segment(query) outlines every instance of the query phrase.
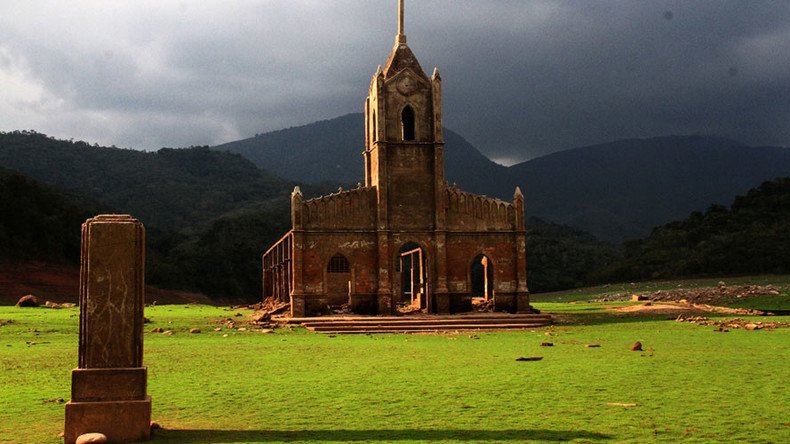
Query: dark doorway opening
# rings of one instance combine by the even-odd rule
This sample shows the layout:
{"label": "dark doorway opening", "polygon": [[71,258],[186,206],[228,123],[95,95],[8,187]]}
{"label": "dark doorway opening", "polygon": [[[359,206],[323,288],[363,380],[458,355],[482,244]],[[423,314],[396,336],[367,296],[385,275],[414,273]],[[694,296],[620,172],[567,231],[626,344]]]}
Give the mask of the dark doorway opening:
{"label": "dark doorway opening", "polygon": [[338,307],[350,303],[351,287],[352,276],[350,263],[346,257],[339,253],[331,257],[327,266],[326,281],[326,288],[328,303],[330,307]]}
{"label": "dark doorway opening", "polygon": [[403,245],[399,251],[398,264],[398,269],[401,275],[401,304],[415,309],[422,310],[428,309],[428,296],[427,262],[424,251],[417,243],[410,242]]}

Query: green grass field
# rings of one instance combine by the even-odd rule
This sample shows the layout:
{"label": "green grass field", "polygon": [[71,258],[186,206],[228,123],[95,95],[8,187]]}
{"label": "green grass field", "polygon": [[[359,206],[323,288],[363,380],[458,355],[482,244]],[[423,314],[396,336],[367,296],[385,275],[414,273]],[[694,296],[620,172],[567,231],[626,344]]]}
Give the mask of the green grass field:
{"label": "green grass field", "polygon": [[[165,428],[154,433],[154,443],[305,442],[656,442],[790,442],[790,329],[714,332],[712,327],[676,322],[660,315],[618,316],[604,310],[609,306],[629,304],[543,302],[536,307],[569,316],[570,323],[530,331],[428,335],[326,336],[297,329],[265,334],[254,331],[212,331],[220,318],[231,317],[237,312],[209,306],[158,306],[145,309],[153,323],[146,326],[176,330],[173,336],[145,333],[145,363],[149,368],[149,392],[153,398],[153,418]],[[71,369],[76,366],[78,310],[0,308],[0,442],[57,443],[63,425],[64,403],[47,401],[69,398]],[[758,321],[790,321],[790,316],[754,318]],[[630,347],[637,340],[644,344],[645,352],[631,352]],[[517,357],[543,356],[538,362],[516,362]],[[188,334],[191,327],[202,328],[202,334]],[[554,347],[540,347],[545,340],[554,343]]]}

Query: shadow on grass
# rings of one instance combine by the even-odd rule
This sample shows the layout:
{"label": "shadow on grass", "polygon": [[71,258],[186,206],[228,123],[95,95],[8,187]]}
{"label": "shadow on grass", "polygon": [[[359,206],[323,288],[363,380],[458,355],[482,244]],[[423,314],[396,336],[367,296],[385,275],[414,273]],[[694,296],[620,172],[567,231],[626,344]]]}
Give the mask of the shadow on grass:
{"label": "shadow on grass", "polygon": [[239,431],[234,430],[207,430],[156,430],[152,442],[159,443],[181,443],[185,444],[233,442],[284,442],[307,441],[324,442],[328,441],[345,442],[370,441],[438,441],[447,440],[480,442],[485,441],[526,441],[531,440],[549,442],[561,442],[579,439],[586,440],[605,440],[614,438],[609,435],[587,431],[535,429],[531,430],[434,430],[419,430],[415,429],[397,430],[314,430],[292,431],[264,430]]}
{"label": "shadow on grass", "polygon": [[718,313],[688,312],[682,313],[660,314],[614,313],[580,313],[544,312],[555,316],[555,325],[560,326],[583,326],[581,325],[591,326],[607,324],[624,324],[628,323],[657,321],[674,320],[681,314],[688,316],[694,316],[701,315],[709,317],[721,317],[727,315]]}

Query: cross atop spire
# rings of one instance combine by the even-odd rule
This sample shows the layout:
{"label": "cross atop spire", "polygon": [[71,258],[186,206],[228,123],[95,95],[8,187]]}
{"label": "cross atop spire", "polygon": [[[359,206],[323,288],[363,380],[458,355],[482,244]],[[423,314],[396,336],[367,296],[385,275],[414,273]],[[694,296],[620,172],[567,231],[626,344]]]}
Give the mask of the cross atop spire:
{"label": "cross atop spire", "polygon": [[398,19],[398,33],[396,39],[396,43],[400,44],[401,43],[406,43],[406,36],[404,32],[404,0],[399,0],[398,7],[399,5],[398,12],[399,12]]}

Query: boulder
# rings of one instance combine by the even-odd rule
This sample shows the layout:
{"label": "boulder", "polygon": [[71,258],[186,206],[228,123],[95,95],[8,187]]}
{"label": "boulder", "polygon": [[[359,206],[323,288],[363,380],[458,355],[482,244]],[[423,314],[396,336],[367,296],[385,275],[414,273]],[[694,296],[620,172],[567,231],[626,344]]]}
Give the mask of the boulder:
{"label": "boulder", "polygon": [[198,328],[192,328],[191,330],[190,328],[190,333],[195,334],[201,333],[201,330]]}
{"label": "boulder", "polygon": [[18,307],[39,307],[39,302],[36,296],[31,294],[27,294],[29,295],[22,296],[18,301],[16,305]]}
{"label": "boulder", "polygon": [[108,439],[107,436],[101,433],[87,433],[79,436],[76,441],[76,444],[89,444],[104,443],[108,443]]}

